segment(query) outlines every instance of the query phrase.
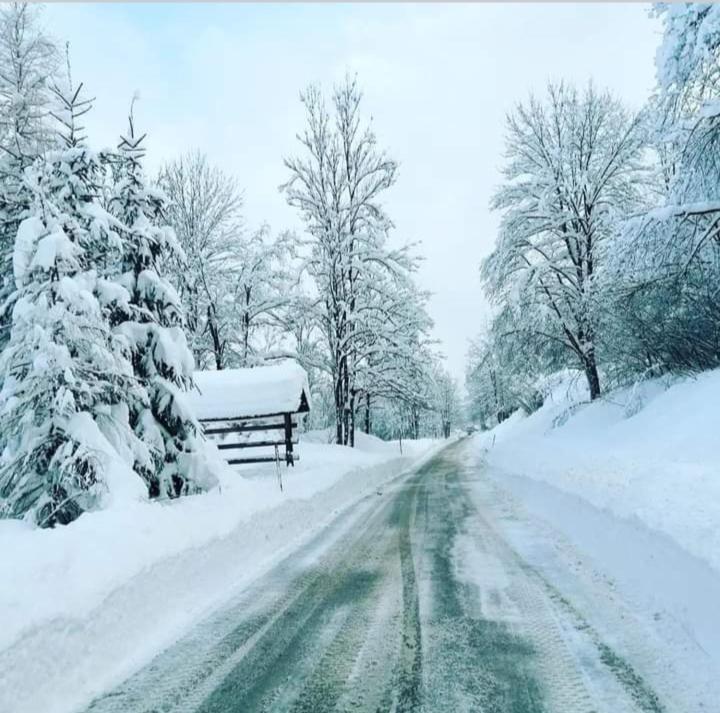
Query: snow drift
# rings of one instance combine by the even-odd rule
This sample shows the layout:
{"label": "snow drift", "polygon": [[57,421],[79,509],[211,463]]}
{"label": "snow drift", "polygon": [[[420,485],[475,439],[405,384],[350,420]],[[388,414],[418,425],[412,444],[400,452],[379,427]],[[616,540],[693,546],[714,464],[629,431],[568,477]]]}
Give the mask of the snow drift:
{"label": "snow drift", "polygon": [[655,379],[610,393],[590,404],[582,381],[566,373],[550,390],[542,408],[529,416],[516,413],[497,427],[475,437],[489,465],[507,472],[545,481],[560,489],[578,496],[623,518],[638,520],[648,527],[668,535],[688,552],[703,559],[720,571],[720,440],[717,436],[717,425],[720,420],[720,369],[693,378]]}

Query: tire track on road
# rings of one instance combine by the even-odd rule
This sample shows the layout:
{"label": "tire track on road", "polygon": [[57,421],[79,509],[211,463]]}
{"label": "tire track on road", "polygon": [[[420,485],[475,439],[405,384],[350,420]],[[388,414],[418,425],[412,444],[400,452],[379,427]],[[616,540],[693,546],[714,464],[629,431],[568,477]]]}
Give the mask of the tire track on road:
{"label": "tire track on road", "polygon": [[[236,600],[199,625],[195,633],[172,647],[120,688],[95,702],[89,713],[329,713],[333,711],[372,713],[611,713],[629,712],[662,713],[633,699],[631,687],[638,691],[631,669],[616,667],[616,676],[628,684],[619,705],[609,707],[586,686],[586,672],[566,634],[576,621],[553,597],[538,576],[494,529],[492,523],[472,502],[466,480],[478,474],[463,467],[465,443],[451,445],[395,487],[367,502],[364,514],[317,560],[301,553],[285,561]],[[478,569],[469,581],[460,570],[470,556]]]}

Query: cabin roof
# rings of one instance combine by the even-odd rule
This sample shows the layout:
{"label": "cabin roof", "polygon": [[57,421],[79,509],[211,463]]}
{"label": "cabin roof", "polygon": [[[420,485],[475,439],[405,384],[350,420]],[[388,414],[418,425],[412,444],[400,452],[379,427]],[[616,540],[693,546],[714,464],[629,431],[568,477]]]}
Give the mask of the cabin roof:
{"label": "cabin roof", "polygon": [[187,396],[198,420],[268,416],[285,413],[309,412],[310,402],[308,379],[305,370],[292,360],[276,364],[251,368],[198,371],[194,373],[195,388]]}

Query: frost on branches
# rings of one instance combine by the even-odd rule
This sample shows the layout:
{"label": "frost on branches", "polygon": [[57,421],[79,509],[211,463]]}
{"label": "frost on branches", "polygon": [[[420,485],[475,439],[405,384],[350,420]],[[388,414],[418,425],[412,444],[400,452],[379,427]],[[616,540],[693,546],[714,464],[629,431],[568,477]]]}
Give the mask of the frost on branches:
{"label": "frost on branches", "polygon": [[[48,152],[24,172],[23,187],[31,198],[28,214],[17,231],[12,266],[15,287],[9,344],[0,357],[0,431],[3,449],[0,464],[0,517],[25,517],[43,527],[67,523],[114,496],[172,497],[197,491],[215,482],[202,456],[200,429],[185,405],[182,392],[191,386],[193,363],[183,332],[183,314],[176,291],[156,270],[157,259],[176,248],[172,231],[159,225],[164,197],[145,183],[141,167],[142,149],[131,124],[117,154],[98,157],[86,147],[78,121],[90,108],[90,101],[80,99],[80,88],[68,95],[57,90],[60,150]],[[111,215],[100,203],[107,164],[112,163]]]}
{"label": "frost on branches", "polygon": [[137,435],[149,448],[149,458],[142,454],[135,461],[135,467],[147,483],[150,497],[173,497],[204,489],[215,483],[214,478],[203,458],[200,428],[182,396],[192,385],[193,359],[185,337],[183,311],[178,294],[170,282],[157,272],[160,259],[177,255],[179,251],[172,229],[162,224],[165,199],[161,192],[146,184],[142,166],[144,136],[136,136],[131,114],[128,134],[122,137],[115,160],[116,185],[110,204],[113,212],[122,225],[122,253],[118,275],[110,275],[103,285],[102,298],[110,310],[113,330],[125,340],[135,374],[142,388],[142,395],[129,403],[131,423]]}
{"label": "frost on branches", "polygon": [[663,169],[666,198],[664,205],[631,222],[630,231],[639,269],[645,270],[650,280],[677,274],[696,260],[707,263],[717,259],[713,252],[720,236],[720,7],[710,4],[683,3],[676,5],[658,5],[656,11],[664,20],[664,38],[656,56],[658,88],[655,140]]}
{"label": "frost on branches", "polygon": [[720,362],[720,300],[716,288],[720,275],[720,7],[705,3],[660,4],[655,8],[664,25],[664,37],[656,56],[657,90],[651,109],[650,133],[659,166],[658,193],[651,208],[629,219],[614,254],[614,281],[628,293],[621,312],[631,318],[624,340],[627,352],[643,356],[634,360],[650,373],[661,373],[668,369],[696,370],[716,367]]}
{"label": "frost on branches", "polygon": [[377,147],[376,136],[361,114],[362,94],[356,80],[348,76],[333,92],[331,114],[318,87],[312,86],[301,96],[306,110],[306,129],[299,136],[301,155],[284,160],[290,178],[283,187],[288,203],[300,211],[308,234],[310,253],[305,266],[314,283],[318,297],[310,307],[314,321],[323,338],[325,358],[321,367],[331,378],[335,415],[336,443],[353,446],[357,408],[364,402],[366,430],[369,430],[371,400],[392,393],[393,397],[418,407],[422,401],[410,377],[419,370],[430,322],[425,311],[426,295],[414,288],[411,277],[419,263],[408,246],[393,250],[387,245],[392,223],[381,205],[382,194],[394,184],[398,165]]}
{"label": "frost on branches", "polygon": [[12,3],[0,8],[0,301],[0,347],[7,342],[12,304],[10,297],[14,291],[12,268],[13,246],[20,222],[27,216],[32,198],[23,179],[24,170],[31,165],[39,154],[51,145],[52,139],[47,123],[50,100],[49,78],[53,76],[57,63],[57,53],[53,44],[43,35],[38,26],[38,8],[24,3]]}
{"label": "frost on branches", "polygon": [[598,281],[618,222],[636,202],[642,167],[640,159],[643,143],[639,117],[630,115],[612,95],[597,92],[590,84],[583,93],[564,83],[549,86],[545,99],[519,104],[508,118],[506,163],[503,172],[505,181],[494,196],[492,207],[503,213],[495,251],[483,263],[482,274],[489,297],[498,305],[510,305],[517,320],[513,330],[524,331],[530,339],[539,336],[562,345],[585,374],[591,399],[599,397],[601,390],[597,345],[602,341],[600,313],[604,298]]}

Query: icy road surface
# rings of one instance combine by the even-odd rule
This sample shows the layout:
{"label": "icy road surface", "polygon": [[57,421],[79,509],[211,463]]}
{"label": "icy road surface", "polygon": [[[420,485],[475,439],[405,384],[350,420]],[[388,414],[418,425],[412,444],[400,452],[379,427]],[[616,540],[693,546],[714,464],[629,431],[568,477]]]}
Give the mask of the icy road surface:
{"label": "icy road surface", "polygon": [[672,711],[646,680],[542,575],[508,544],[494,518],[493,488],[483,488],[483,469],[469,460],[467,441],[450,446],[409,477],[363,500],[310,542],[126,682],[97,700],[87,709],[93,713],[171,711],[217,713],[359,711],[488,712],[615,713]]}

